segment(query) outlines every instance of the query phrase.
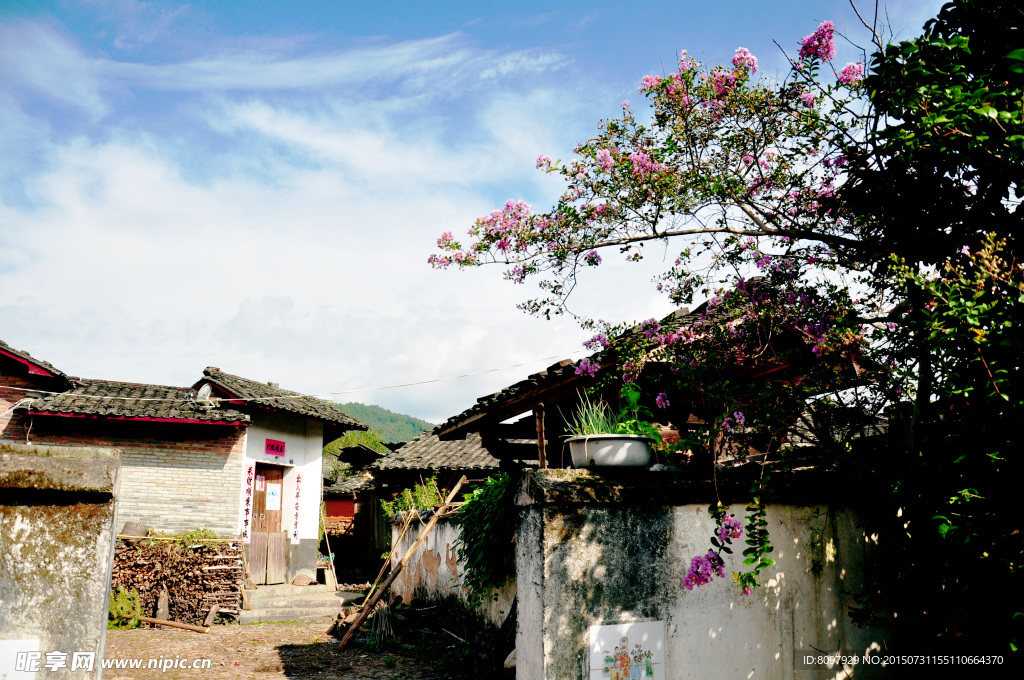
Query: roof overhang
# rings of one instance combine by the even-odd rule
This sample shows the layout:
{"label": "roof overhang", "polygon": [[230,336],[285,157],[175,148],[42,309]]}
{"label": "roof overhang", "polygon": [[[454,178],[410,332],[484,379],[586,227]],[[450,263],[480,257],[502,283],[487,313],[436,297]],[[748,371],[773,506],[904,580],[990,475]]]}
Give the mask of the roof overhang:
{"label": "roof overhang", "polygon": [[36,375],[50,377],[64,377],[46,368],[40,364],[29,360],[10,352],[0,349],[0,355],[5,356],[13,360],[26,366],[30,375]]}
{"label": "roof overhang", "polygon": [[192,418],[137,417],[131,416],[56,412],[29,408],[25,410],[28,414],[34,416],[73,418],[109,421],[122,421],[160,423],[190,424],[246,427],[251,423],[241,420],[212,420]]}

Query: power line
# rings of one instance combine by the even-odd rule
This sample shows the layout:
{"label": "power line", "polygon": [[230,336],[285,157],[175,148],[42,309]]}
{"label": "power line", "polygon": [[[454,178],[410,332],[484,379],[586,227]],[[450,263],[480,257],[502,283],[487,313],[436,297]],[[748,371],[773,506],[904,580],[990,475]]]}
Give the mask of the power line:
{"label": "power line", "polygon": [[[368,392],[437,383],[512,369],[586,352],[588,350],[576,350],[570,352],[506,366],[455,375],[412,382],[365,388],[309,394],[300,394],[241,398],[243,397],[225,399],[232,402],[269,401],[296,399],[310,397],[317,398],[331,396]],[[167,401],[172,402],[181,401],[181,398],[161,397],[144,397],[93,395],[74,392],[58,392],[9,386],[4,388],[11,390],[58,396],[72,396],[77,399],[82,398],[90,399],[145,401]]]}

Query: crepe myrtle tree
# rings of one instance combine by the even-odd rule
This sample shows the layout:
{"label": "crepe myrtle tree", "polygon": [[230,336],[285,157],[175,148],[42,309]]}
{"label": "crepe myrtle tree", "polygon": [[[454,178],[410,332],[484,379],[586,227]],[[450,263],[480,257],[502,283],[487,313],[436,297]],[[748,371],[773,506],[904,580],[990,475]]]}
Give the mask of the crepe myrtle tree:
{"label": "crepe myrtle tree", "polygon": [[[679,449],[705,454],[714,465],[752,449],[785,457],[797,413],[819,449],[860,499],[868,534],[877,536],[885,557],[869,578],[858,621],[898,623],[916,642],[1002,652],[1019,648],[1024,617],[1018,599],[999,595],[1020,591],[1024,543],[1013,486],[1020,477],[1024,284],[1016,245],[1024,158],[1024,56],[1019,38],[1024,9],[1003,0],[960,0],[947,4],[919,38],[888,46],[866,21],[876,49],[870,63],[835,64],[835,28],[827,21],[793,47],[790,71],[779,79],[758,78],[757,58],[741,47],[728,65],[708,65],[683,53],[674,72],[644,78],[639,88],[653,110],[647,123],[624,101],[620,116],[601,122],[595,136],[577,146],[569,162],[539,157],[538,169],[563,176],[567,187],[552,210],[540,214],[519,200],[476,220],[465,239],[444,233],[429,263],[438,268],[501,264],[514,284],[536,279],[545,294],[520,306],[541,317],[565,313],[579,273],[615,256],[638,261],[650,242],[676,248],[677,258],[654,282],[675,304],[707,299],[696,318],[612,325],[580,317],[595,334],[586,345],[599,353],[576,368],[593,376],[599,367],[616,366],[619,380],[642,381],[645,367],[671,365],[658,374],[657,406],[697,414],[705,427],[685,433]],[[712,550],[695,556],[682,585],[693,589],[721,575],[733,541],[743,538],[745,569],[733,574],[738,587],[749,594],[772,561],[763,502],[783,479],[762,467],[742,529],[724,507],[716,508]],[[858,447],[858,436],[880,415],[889,423],[887,435],[869,447]]]}
{"label": "crepe myrtle tree", "polygon": [[[576,147],[574,159],[563,163],[541,155],[536,167],[562,176],[568,186],[551,212],[537,213],[524,201],[513,201],[475,222],[465,243],[446,232],[429,262],[437,268],[504,264],[506,278],[518,284],[535,277],[547,296],[522,303],[524,311],[546,317],[569,312],[567,301],[581,269],[599,267],[608,253],[636,262],[649,241],[679,244],[678,256],[656,284],[676,304],[692,303],[699,295],[711,298],[699,320],[684,327],[649,319],[637,331],[580,318],[597,332],[587,344],[621,366],[621,380],[635,382],[652,356],[671,357],[674,386],[660,391],[656,405],[666,407],[676,396],[701,394],[700,413],[708,427],[682,441],[681,449],[707,451],[714,462],[758,442],[760,450],[777,450],[794,413],[801,413],[809,397],[840,387],[843,372],[863,370],[866,334],[859,314],[879,305],[885,287],[864,286],[864,297],[854,301],[848,292],[851,283],[872,282],[863,267],[872,246],[861,239],[858,222],[834,200],[848,162],[842,150],[861,133],[863,63],[834,67],[834,24],[826,21],[799,43],[789,74],[781,80],[757,78],[758,58],[741,46],[727,65],[708,65],[683,52],[673,73],[644,77],[640,89],[653,107],[653,121],[643,125],[627,101],[618,117],[600,122],[598,135]],[[761,568],[771,566],[760,484],[748,512],[746,564],[751,570],[735,577],[741,589],[749,593]],[[737,375],[768,372],[782,370],[777,381],[737,380]],[[593,375],[602,359],[580,361],[577,371]],[[720,533],[727,514],[716,511]],[[686,582],[699,585],[708,581],[691,576]]]}

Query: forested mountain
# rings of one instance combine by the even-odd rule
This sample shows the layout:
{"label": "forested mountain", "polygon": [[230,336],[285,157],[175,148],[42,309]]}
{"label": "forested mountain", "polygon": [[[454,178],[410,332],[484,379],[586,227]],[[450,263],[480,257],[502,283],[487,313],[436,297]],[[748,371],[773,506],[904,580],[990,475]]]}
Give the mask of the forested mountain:
{"label": "forested mountain", "polygon": [[364,424],[372,430],[379,430],[382,434],[385,442],[404,442],[410,440],[424,431],[433,429],[435,424],[407,415],[395,413],[378,405],[369,405],[356,402],[334,404],[337,408]]}

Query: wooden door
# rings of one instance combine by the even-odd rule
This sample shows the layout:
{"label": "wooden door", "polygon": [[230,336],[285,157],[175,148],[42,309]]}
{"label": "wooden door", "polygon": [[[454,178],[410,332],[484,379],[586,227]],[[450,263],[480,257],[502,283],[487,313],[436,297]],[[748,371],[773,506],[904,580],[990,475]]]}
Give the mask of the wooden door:
{"label": "wooden door", "polygon": [[287,575],[287,543],[281,530],[281,521],[283,498],[283,468],[274,465],[257,464],[254,479],[252,529],[250,544],[250,573],[257,584],[267,584],[284,583]]}

